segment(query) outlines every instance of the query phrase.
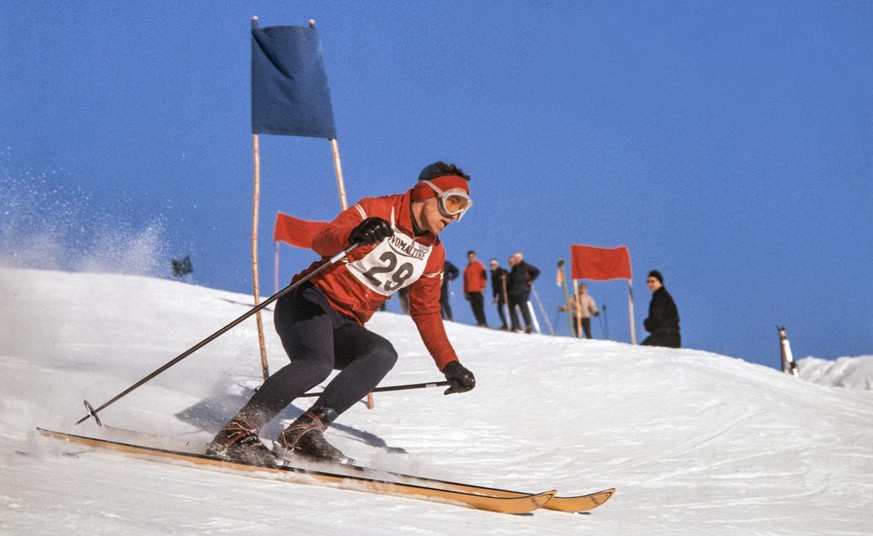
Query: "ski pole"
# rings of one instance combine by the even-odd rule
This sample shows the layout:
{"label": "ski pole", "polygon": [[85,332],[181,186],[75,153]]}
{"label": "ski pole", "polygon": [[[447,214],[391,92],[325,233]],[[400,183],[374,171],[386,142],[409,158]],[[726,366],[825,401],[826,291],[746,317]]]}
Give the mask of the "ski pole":
{"label": "ski pole", "polygon": [[600,319],[602,328],[604,331],[605,337],[608,341],[609,337],[608,324],[606,316],[607,314],[607,306],[604,302],[603,307],[603,314]]}
{"label": "ski pole", "polygon": [[[373,388],[372,393],[408,390],[447,386],[451,383],[447,381],[438,381],[436,382],[429,382],[413,384],[399,385]],[[316,397],[322,395],[324,392],[316,392],[314,393],[305,393],[299,397]]]}
{"label": "ski pole", "polygon": [[88,414],[76,422],[77,425],[92,417],[100,424],[97,414],[104,409],[200,349],[256,313],[286,294],[295,289],[322,271],[338,262],[361,244],[355,243],[319,265],[305,276],[276,293],[231,322],[176,357],[123,391],[94,410],[86,399],[85,403]]}
{"label": "ski pole", "polygon": [[559,323],[558,322],[559,317],[562,311],[561,312],[560,309],[556,312],[554,323],[555,324]]}

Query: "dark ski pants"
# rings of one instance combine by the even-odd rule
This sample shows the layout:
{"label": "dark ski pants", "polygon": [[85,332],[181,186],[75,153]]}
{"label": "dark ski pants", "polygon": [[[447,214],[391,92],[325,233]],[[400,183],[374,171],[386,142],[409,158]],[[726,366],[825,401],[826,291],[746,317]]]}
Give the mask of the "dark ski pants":
{"label": "dark ski pants", "polygon": [[440,303],[441,305],[441,315],[444,320],[452,321],[452,311],[449,300],[450,298],[450,292],[447,287],[444,286],[441,291]]}
{"label": "dark ski pants", "polygon": [[274,316],[275,327],[291,362],[270,376],[238,414],[260,428],[271,420],[296,398],[310,390],[326,379],[334,369],[341,371],[326,387],[313,407],[331,408],[340,415],[372,391],[393,367],[398,357],[394,348],[388,340],[368,330],[352,319],[338,313],[330,306],[322,292],[311,284],[306,284],[277,300]]}
{"label": "dark ski pants", "polygon": [[573,315],[572,320],[573,331],[574,337],[579,338],[579,334],[578,327],[580,323],[582,328],[582,329],[586,339],[592,339],[591,324],[590,318],[583,318],[580,320],[579,318]]}
{"label": "dark ski pants", "polygon": [[503,297],[498,295],[497,302],[497,308],[499,317],[501,321],[501,329],[508,329],[508,325],[505,310],[506,302]]}
{"label": "dark ski pants", "polygon": [[531,330],[533,322],[528,306],[529,292],[525,292],[521,294],[509,294],[509,303],[511,326],[512,330],[516,330],[520,329],[520,325],[516,308],[517,306],[521,311],[526,329]]}
{"label": "dark ski pants", "polygon": [[471,304],[472,311],[476,320],[478,326],[487,326],[484,308],[484,294],[481,292],[474,292],[466,294]]}

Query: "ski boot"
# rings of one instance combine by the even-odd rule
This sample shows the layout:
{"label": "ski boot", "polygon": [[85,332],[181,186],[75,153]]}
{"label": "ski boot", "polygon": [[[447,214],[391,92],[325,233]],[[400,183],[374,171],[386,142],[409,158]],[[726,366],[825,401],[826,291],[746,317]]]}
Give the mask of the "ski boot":
{"label": "ski boot", "polygon": [[240,418],[234,418],[219,432],[208,446],[206,451],[207,455],[228,461],[268,467],[283,464],[260,440],[256,428],[247,421]]}
{"label": "ski boot", "polygon": [[328,443],[324,437],[323,432],[337,416],[336,412],[331,408],[312,408],[299,417],[284,430],[273,444],[273,452],[278,456],[287,460],[299,455],[317,461],[342,464],[354,464],[354,460],[346,456],[339,450]]}

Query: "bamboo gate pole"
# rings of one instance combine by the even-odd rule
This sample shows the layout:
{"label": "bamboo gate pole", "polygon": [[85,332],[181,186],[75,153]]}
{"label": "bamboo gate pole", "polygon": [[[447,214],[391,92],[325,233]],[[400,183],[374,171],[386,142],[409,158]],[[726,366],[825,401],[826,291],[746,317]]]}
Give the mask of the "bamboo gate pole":
{"label": "bamboo gate pole", "polygon": [[573,301],[575,308],[576,315],[575,320],[576,332],[577,338],[581,339],[583,338],[582,321],[582,310],[581,303],[579,295],[579,285],[578,280],[574,279],[573,282]]}
{"label": "bamboo gate pole", "polygon": [[[259,214],[260,176],[259,145],[259,137],[257,133],[253,133],[253,158],[254,164],[253,208],[252,231],[251,245],[252,249],[252,266],[253,300],[256,307],[260,304],[258,258],[257,250],[258,242],[257,238]],[[262,316],[259,309],[256,316],[259,347],[261,360],[262,374],[265,381],[269,376],[269,368],[267,358]],[[258,28],[258,16],[252,16],[252,29]]]}
{"label": "bamboo gate pole", "polygon": [[346,194],[343,177],[339,151],[338,144],[336,139],[330,139],[334,165],[336,174],[339,197],[342,210],[346,210],[347,208]]}
{"label": "bamboo gate pole", "polygon": [[[252,236],[252,274],[254,306],[260,305],[259,286],[258,256],[257,251],[258,241],[257,236],[258,230],[259,208],[260,182],[259,139],[258,134],[253,134],[254,176],[253,209]],[[262,316],[260,311],[257,311],[256,318],[263,379],[266,380],[269,376],[269,368],[267,358]],[[257,18],[253,17],[253,25],[257,25]]]}
{"label": "bamboo gate pole", "polygon": [[632,291],[632,280],[628,278],[628,299],[629,307],[630,325],[631,343],[636,345],[635,324],[634,305]]}
{"label": "bamboo gate pole", "polygon": [[568,286],[564,268],[565,260],[561,258],[558,262],[558,272],[565,300],[565,310],[567,314],[568,321],[568,325],[570,329],[570,335],[573,336],[573,325],[571,309],[571,304]]}
{"label": "bamboo gate pole", "polygon": [[279,275],[278,277],[280,267],[279,260],[279,242],[274,240],[274,292],[277,292],[279,288]]}

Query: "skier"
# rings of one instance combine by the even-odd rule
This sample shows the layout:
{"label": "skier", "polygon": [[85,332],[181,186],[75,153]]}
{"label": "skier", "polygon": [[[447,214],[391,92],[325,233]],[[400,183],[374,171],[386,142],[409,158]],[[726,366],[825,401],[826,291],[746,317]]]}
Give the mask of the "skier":
{"label": "skier", "polygon": [[[465,392],[475,388],[475,376],[461,364],[447,337],[440,312],[440,289],[446,252],[438,236],[452,221],[459,221],[472,204],[469,194],[469,177],[458,167],[440,161],[424,167],[415,186],[404,194],[364,199],[341,213],[314,238],[313,249],[327,259],[354,243],[361,244],[342,261],[276,301],[274,324],[291,363],[270,376],[240,411],[230,420],[207,447],[207,453],[224,459],[264,465],[274,464],[277,457],[299,454],[320,460],[347,463],[351,460],[325,440],[323,432],[335,419],[376,387],[393,367],[398,357],[392,343],[363,326],[382,303],[401,288],[409,288],[410,312],[426,347],[450,385],[445,394]],[[259,439],[259,430],[298,397],[325,380],[334,368],[340,370],[311,408],[289,425],[274,442],[272,452]],[[318,265],[318,261],[295,277],[295,281]]]}

